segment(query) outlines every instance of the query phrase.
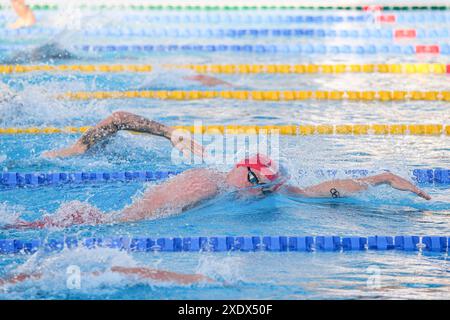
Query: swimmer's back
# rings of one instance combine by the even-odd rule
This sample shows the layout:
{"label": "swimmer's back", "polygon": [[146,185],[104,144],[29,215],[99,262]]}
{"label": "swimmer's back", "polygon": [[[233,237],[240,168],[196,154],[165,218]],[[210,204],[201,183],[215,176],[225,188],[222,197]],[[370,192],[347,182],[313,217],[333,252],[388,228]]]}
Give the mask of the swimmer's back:
{"label": "swimmer's back", "polygon": [[141,200],[136,202],[124,210],[122,220],[126,221],[166,216],[182,212],[194,206],[200,202],[211,198],[217,195],[221,192],[224,179],[224,174],[219,172],[207,169],[189,169],[165,181],[158,185],[150,187],[144,194]]}

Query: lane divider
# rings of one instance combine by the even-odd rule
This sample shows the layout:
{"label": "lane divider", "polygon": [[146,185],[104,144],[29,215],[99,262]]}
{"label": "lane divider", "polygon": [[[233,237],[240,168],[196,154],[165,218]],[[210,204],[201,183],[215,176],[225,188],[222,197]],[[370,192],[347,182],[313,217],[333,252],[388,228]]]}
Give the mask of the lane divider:
{"label": "lane divider", "polygon": [[[226,52],[255,53],[259,54],[264,53],[283,53],[320,54],[353,54],[357,55],[388,54],[403,55],[420,54],[435,54],[450,55],[450,44],[444,42],[443,44],[411,45],[391,45],[393,44],[379,45],[370,44],[364,45],[352,45],[344,44],[340,45],[310,44],[295,45],[283,44],[191,44],[181,45],[176,44],[132,45],[121,44],[117,45],[112,44],[106,45],[78,45],[74,46],[74,50],[79,50],[87,52],[178,52]],[[3,50],[9,50],[7,46]]]}
{"label": "lane divider", "polygon": [[[446,64],[442,63],[408,63],[404,64],[211,64],[207,65],[199,64],[167,64],[161,65],[165,68],[172,69],[189,69],[199,73],[234,74],[257,74],[261,73],[280,74],[308,74],[323,73],[327,74],[334,73],[388,73],[399,74],[403,73],[410,74],[450,74],[450,63]],[[17,73],[40,72],[79,72],[88,73],[101,72],[105,73],[136,72],[151,72],[154,66],[146,64],[103,64],[99,65],[89,64],[78,65],[0,65],[0,73],[6,74]]]}
{"label": "lane divider", "polygon": [[234,73],[245,74],[271,73],[282,74],[336,73],[403,73],[412,74],[416,73],[425,74],[431,73],[436,74],[450,74],[450,64],[436,63],[432,64],[422,63],[409,63],[405,64],[290,64],[212,64],[208,65],[194,64],[177,65],[173,64],[166,64],[163,66],[167,68],[184,69],[189,69],[199,73],[234,74]]}
{"label": "lane divider", "polygon": [[146,182],[161,180],[166,179],[180,173],[180,171],[125,171],[121,172],[70,172],[48,173],[29,173],[7,172],[0,173],[0,186],[7,187],[26,187],[53,186],[67,184],[94,184],[116,182],[129,182],[133,181]]}
{"label": "lane divider", "polygon": [[351,15],[344,15],[328,14],[324,15],[310,14],[280,14],[272,13],[268,14],[230,13],[187,14],[159,14],[151,15],[125,14],[121,15],[121,19],[134,23],[155,23],[174,24],[178,25],[183,24],[223,24],[229,26],[230,23],[235,24],[269,24],[278,26],[282,24],[305,24],[310,25],[314,24],[325,25],[329,25],[345,23],[350,23],[358,25],[381,25],[386,26],[403,25],[444,24],[450,22],[450,16],[449,12],[411,12],[406,14],[399,13],[391,14],[374,14],[370,13]]}
{"label": "lane divider", "polygon": [[[190,126],[176,125],[172,128],[183,130],[192,133],[201,133],[207,135],[240,134],[263,134],[298,135],[302,136],[307,135],[353,135],[357,136],[364,135],[407,135],[430,136],[450,136],[450,125],[434,124],[344,124],[340,125],[218,125]],[[84,133],[92,127],[87,126],[82,127],[66,127],[62,128],[48,127],[41,128],[33,127],[29,127],[23,128],[19,127],[5,128],[0,128],[0,135],[29,134],[73,134]]]}
{"label": "lane divider", "polygon": [[[421,25],[426,24],[444,24],[450,22],[450,15],[448,11],[442,12],[430,11],[426,12],[390,13],[379,13],[374,14],[370,12],[360,14],[350,15],[324,14],[325,15],[309,14],[282,14],[275,12],[261,14],[257,12],[223,12],[191,13],[175,14],[171,12],[151,14],[129,14],[121,12],[120,18],[117,18],[116,24],[125,21],[133,23],[155,23],[174,24],[178,25],[183,24],[224,24],[229,25],[230,23],[235,24],[273,24],[278,26],[281,24],[335,24],[344,23],[392,25],[403,24]],[[5,15],[0,15],[0,20],[10,19],[10,17]]]}
{"label": "lane divider", "polygon": [[139,91],[94,91],[68,92],[57,96],[61,99],[78,100],[91,100],[145,98],[147,99],[170,100],[189,100],[212,99],[248,100],[259,101],[292,101],[315,100],[331,100],[340,101],[344,100],[355,101],[405,101],[410,100],[433,101],[450,101],[450,91],[344,91],[320,91],[298,90],[281,90],[259,91],[242,90],[226,91],[206,90],[208,91],[192,90],[143,90]]}
{"label": "lane divider", "polygon": [[64,250],[71,250],[81,247],[90,249],[101,248],[108,248],[133,252],[253,252],[257,251],[278,252],[309,252],[332,251],[336,252],[347,251],[385,250],[436,252],[446,253],[449,248],[449,236],[418,236],[414,235],[400,236],[383,236],[377,235],[367,237],[349,236],[251,236],[171,237],[154,238],[150,237],[100,237],[80,238],[73,236],[68,236],[59,238],[41,239],[0,239],[0,254],[32,254],[41,250],[45,252],[58,252]]}
{"label": "lane divider", "polygon": [[[362,38],[366,39],[370,38],[391,40],[394,39],[442,39],[449,38],[450,34],[449,30],[445,28],[437,29],[420,28],[416,29],[376,29],[372,28],[356,29],[349,30],[345,29],[314,29],[310,28],[306,29],[274,29],[270,28],[259,29],[255,28],[247,29],[235,29],[185,28],[173,28],[169,29],[161,28],[156,29],[150,28],[143,28],[141,29],[131,28],[121,29],[94,29],[82,31],[79,33],[85,36],[108,37],[127,37],[176,38],[239,38],[265,38],[269,37],[282,38],[341,38],[348,39]],[[13,30],[7,29],[0,30],[0,34],[4,36],[24,36],[28,35],[33,36],[42,34],[45,35],[56,35],[62,31],[58,29],[38,28],[25,28]]]}
{"label": "lane divider", "polygon": [[[179,24],[183,23],[194,24],[203,23],[208,24],[215,23],[249,23],[256,24],[260,23],[269,24],[275,23],[282,24],[300,24],[304,23],[311,24],[357,23],[372,23],[376,21],[375,15],[369,14],[345,15],[328,14],[330,15],[309,15],[297,14],[293,15],[277,14],[266,14],[262,15],[258,14],[223,13],[193,14],[164,14],[162,13],[153,15],[127,14],[122,13],[120,17],[116,17],[117,22],[127,21],[135,23],[155,23],[160,22],[170,24]],[[447,22],[448,18],[448,14],[436,14],[432,12],[425,15],[420,15],[420,22],[434,22],[436,23]],[[419,16],[413,12],[409,17],[415,21]],[[5,20],[7,16],[0,16],[0,19]],[[437,16],[441,17],[437,22],[436,18]]]}
{"label": "lane divider", "polygon": [[[233,52],[241,54],[294,54],[317,55],[327,54],[360,55],[415,55],[450,55],[450,43],[443,43],[441,44],[427,44],[405,45],[390,44],[380,45],[369,44],[361,45],[354,45],[344,44],[336,45],[314,44],[299,44],[295,45],[285,44],[184,44],[156,44],[140,45],[136,44],[130,45],[125,44],[89,45],[75,45],[69,50],[97,53],[137,53],[184,52],[205,52],[209,53],[218,52]],[[0,46],[0,51],[11,52],[18,50],[31,50],[35,47],[31,45],[14,44]]]}
{"label": "lane divider", "polygon": [[[181,173],[181,171],[137,171],[105,172],[99,171],[97,172],[56,172],[44,173],[40,172],[30,173],[6,172],[0,173],[0,186],[9,188],[22,187],[31,187],[54,186],[73,184],[77,185],[84,184],[100,184],[116,182],[145,182],[162,180]],[[413,169],[411,175],[411,179],[420,184],[433,184],[441,186],[450,185],[450,169]],[[366,176],[381,171],[379,170],[355,169],[327,169],[323,170],[316,170],[309,172],[301,169],[298,173],[299,177],[307,176],[311,173],[317,177],[337,178],[343,176],[355,178]]]}
{"label": "lane divider", "polygon": [[[147,11],[242,11],[255,10],[259,11],[276,10],[315,10],[364,11],[421,11],[425,10],[442,11],[450,10],[450,6],[439,5],[423,6],[406,5],[384,6],[377,5],[359,6],[325,6],[321,5],[317,6],[291,5],[218,5],[155,5],[133,4],[110,5],[104,4],[81,4],[70,8],[76,8],[82,10],[124,10]],[[66,7],[55,4],[47,4],[43,3],[30,5],[33,10],[54,10],[63,9]],[[0,5],[0,10],[11,9],[10,5]]]}

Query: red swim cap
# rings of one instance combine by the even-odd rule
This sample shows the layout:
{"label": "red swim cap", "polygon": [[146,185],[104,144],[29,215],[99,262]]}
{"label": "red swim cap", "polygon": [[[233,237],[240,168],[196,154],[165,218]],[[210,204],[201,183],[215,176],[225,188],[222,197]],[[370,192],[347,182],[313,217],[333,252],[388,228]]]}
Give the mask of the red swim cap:
{"label": "red swim cap", "polygon": [[257,171],[269,180],[273,181],[279,178],[279,168],[277,163],[268,157],[264,155],[258,153],[258,154],[242,160],[236,164],[236,168],[243,167],[248,167],[256,171]]}

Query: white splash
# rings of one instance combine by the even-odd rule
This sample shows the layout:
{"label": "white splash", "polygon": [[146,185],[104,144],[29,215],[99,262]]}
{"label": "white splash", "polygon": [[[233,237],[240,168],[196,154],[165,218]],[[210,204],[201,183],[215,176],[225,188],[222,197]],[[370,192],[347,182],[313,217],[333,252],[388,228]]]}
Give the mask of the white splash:
{"label": "white splash", "polygon": [[216,255],[202,255],[199,260],[198,265],[196,269],[196,273],[205,275],[214,279],[221,281],[223,281],[228,284],[234,284],[243,281],[244,279],[240,270],[242,270],[245,264],[249,262],[242,257],[230,256],[223,257],[219,257]]}
{"label": "white splash", "polygon": [[5,202],[1,203],[0,204],[0,226],[3,225],[11,224],[17,221],[17,220],[20,216],[21,212],[23,212],[24,208],[20,206],[15,206],[9,205]]}
{"label": "white splash", "polygon": [[[19,294],[23,289],[42,292],[67,293],[71,292],[67,285],[68,277],[67,270],[76,266],[80,271],[80,286],[74,294],[90,294],[94,292],[102,291],[102,294],[115,291],[119,288],[123,287],[125,281],[124,277],[116,273],[110,272],[111,266],[122,266],[133,267],[137,265],[133,257],[126,252],[113,249],[103,248],[89,249],[82,247],[72,250],[64,250],[58,253],[49,255],[42,251],[38,252],[30,257],[24,264],[18,266],[14,273],[20,273],[36,275],[40,275],[40,278],[26,281],[20,284],[10,285],[2,289]],[[35,295],[31,291],[30,295]]]}

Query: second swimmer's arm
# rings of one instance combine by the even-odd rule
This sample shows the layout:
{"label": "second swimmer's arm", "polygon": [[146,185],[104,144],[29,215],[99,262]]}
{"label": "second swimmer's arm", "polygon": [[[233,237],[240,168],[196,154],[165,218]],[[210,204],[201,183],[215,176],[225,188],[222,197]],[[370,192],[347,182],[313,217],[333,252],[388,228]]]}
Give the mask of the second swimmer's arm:
{"label": "second swimmer's arm", "polygon": [[200,156],[203,152],[203,148],[195,143],[188,137],[178,133],[174,134],[174,129],[158,122],[127,112],[120,111],[114,113],[110,116],[99,123],[94,127],[90,129],[73,145],[67,148],[44,153],[43,155],[47,157],[67,157],[82,154],[99,142],[111,136],[120,130],[127,130],[151,134],[167,138],[179,149],[185,153],[193,152]]}
{"label": "second swimmer's arm", "polygon": [[139,132],[143,132],[164,137],[169,139],[173,130],[169,127],[160,123],[145,118],[131,113],[119,111],[120,112],[115,112],[110,116],[100,122],[94,127],[85,132],[79,140],[73,145],[67,148],[44,153],[43,155],[49,157],[65,157],[82,154],[99,142],[111,136],[120,130],[130,130]]}
{"label": "second swimmer's arm", "polygon": [[198,74],[200,75],[188,76],[183,78],[186,80],[196,81],[199,82],[205,86],[212,87],[222,85],[229,87],[235,87],[234,85],[230,83],[217,78],[206,75]]}

